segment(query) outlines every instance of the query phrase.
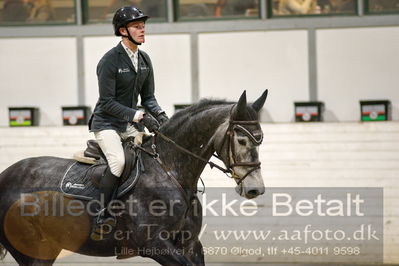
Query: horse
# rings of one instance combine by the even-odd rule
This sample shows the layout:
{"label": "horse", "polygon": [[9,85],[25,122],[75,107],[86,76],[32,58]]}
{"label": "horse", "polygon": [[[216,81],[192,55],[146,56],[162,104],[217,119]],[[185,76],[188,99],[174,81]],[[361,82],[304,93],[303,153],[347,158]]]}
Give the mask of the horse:
{"label": "horse", "polygon": [[258,117],[267,97],[267,90],[254,102],[248,105],[245,90],[237,103],[220,100],[202,100],[198,103],[175,113],[151,138],[142,144],[142,160],[145,170],[140,176],[134,188],[115,202],[112,208],[120,211],[115,213],[117,223],[111,234],[100,241],[94,241],[89,237],[94,218],[89,211],[90,202],[65,196],[60,190],[59,184],[68,166],[75,160],[46,156],[23,159],[9,167],[0,174],[0,256],[7,250],[19,265],[52,265],[63,249],[77,253],[92,256],[125,258],[137,256],[148,257],[163,265],[205,265],[202,245],[198,237],[202,226],[202,209],[197,195],[197,185],[200,175],[213,155],[217,156],[223,163],[225,167],[217,166],[235,180],[237,193],[241,196],[250,199],[263,194],[265,190],[260,168],[258,148],[262,141],[263,136]]}

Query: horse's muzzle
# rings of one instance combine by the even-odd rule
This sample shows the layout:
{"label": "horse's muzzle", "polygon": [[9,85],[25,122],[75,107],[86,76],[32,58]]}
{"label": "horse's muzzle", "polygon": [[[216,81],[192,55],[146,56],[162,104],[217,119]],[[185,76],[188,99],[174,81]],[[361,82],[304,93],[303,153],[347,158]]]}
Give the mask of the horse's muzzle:
{"label": "horse's muzzle", "polygon": [[264,194],[265,190],[265,188],[263,187],[243,187],[242,183],[241,185],[237,185],[235,189],[236,191],[239,195],[248,199],[252,199]]}
{"label": "horse's muzzle", "polygon": [[245,196],[248,198],[254,198],[260,195],[264,194],[265,190],[263,187],[263,189],[255,188],[253,189],[251,189],[246,192]]}

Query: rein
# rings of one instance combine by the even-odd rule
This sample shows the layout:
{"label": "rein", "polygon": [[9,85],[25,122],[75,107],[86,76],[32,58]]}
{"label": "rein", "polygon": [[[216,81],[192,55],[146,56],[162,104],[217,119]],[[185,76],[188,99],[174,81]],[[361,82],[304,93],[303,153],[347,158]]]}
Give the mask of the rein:
{"label": "rein", "polygon": [[226,174],[232,173],[232,171],[231,169],[227,169],[214,163],[209,161],[190,151],[181,146],[171,139],[160,132],[159,131],[155,131],[156,135],[160,136],[163,140],[172,144],[178,149],[183,152],[197,159],[210,165],[211,169],[215,168],[214,167]]}

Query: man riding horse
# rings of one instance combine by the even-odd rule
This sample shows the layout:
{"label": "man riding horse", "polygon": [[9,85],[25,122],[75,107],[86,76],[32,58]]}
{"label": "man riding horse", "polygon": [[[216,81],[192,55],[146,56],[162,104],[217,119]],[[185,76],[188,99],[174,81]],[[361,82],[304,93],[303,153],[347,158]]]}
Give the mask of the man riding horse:
{"label": "man riding horse", "polygon": [[[100,211],[91,235],[92,239],[97,239],[98,235],[103,233],[101,229],[104,224],[115,226],[116,222],[115,218],[109,215],[106,209],[112,198],[125,165],[125,159],[121,139],[138,136],[139,126],[135,123],[140,123],[152,132],[169,119],[165,113],[158,104],[154,94],[154,76],[152,64],[149,55],[137,47],[145,42],[145,22],[149,17],[136,7],[128,6],[117,10],[113,19],[114,32],[116,36],[121,36],[122,40],[118,45],[107,52],[98,63],[97,70],[99,89],[99,98],[89,123],[89,129],[94,135],[106,158],[109,166],[101,180],[100,187],[100,196],[103,197],[104,206]],[[151,115],[137,109],[137,104],[139,94],[141,98],[141,105],[145,107]]]}
{"label": "man riding horse", "polygon": [[[207,164],[229,174],[236,183],[236,191],[239,195],[248,199],[252,199],[263,194],[265,190],[259,159],[259,148],[263,139],[263,132],[258,118],[267,96],[267,90],[253,104],[247,104],[245,91],[236,103],[219,100],[204,100],[178,112],[156,132],[152,138],[141,145],[141,163],[137,164],[140,171],[140,177],[123,195],[119,194],[114,209],[117,221],[115,228],[104,226],[105,230],[113,231],[97,241],[89,236],[93,229],[93,200],[82,199],[76,194],[65,193],[62,184],[68,173],[77,174],[81,180],[71,183],[78,186],[80,193],[89,192],[90,196],[98,194],[97,187],[88,171],[92,167],[72,159],[44,156],[26,158],[15,163],[0,173],[0,254],[7,249],[19,265],[52,265],[63,249],[89,256],[114,257],[121,259],[133,256],[149,257],[162,265],[205,265],[204,254],[200,238],[202,227],[202,206],[197,196],[199,179]],[[221,159],[224,165],[218,165],[210,160],[213,155]],[[149,250],[164,251],[169,252],[146,252]],[[133,252],[128,254],[122,252],[127,249]],[[159,209],[162,203],[167,204]]]}

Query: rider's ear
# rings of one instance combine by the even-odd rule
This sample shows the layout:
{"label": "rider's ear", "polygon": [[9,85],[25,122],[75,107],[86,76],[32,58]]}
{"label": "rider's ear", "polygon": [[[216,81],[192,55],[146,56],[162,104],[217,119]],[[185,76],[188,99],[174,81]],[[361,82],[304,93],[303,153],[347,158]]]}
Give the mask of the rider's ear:
{"label": "rider's ear", "polygon": [[258,112],[259,112],[261,108],[262,108],[264,104],[268,94],[268,90],[266,89],[263,93],[252,105],[253,109]]}
{"label": "rider's ear", "polygon": [[240,98],[237,104],[236,109],[236,119],[239,120],[241,120],[238,118],[244,118],[246,114],[247,110],[247,105],[246,92],[244,89],[244,91],[240,97]]}
{"label": "rider's ear", "polygon": [[119,31],[122,37],[127,37],[127,29],[125,27],[121,27],[120,26]]}

